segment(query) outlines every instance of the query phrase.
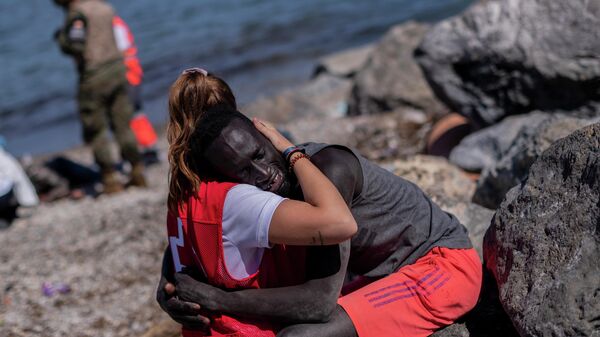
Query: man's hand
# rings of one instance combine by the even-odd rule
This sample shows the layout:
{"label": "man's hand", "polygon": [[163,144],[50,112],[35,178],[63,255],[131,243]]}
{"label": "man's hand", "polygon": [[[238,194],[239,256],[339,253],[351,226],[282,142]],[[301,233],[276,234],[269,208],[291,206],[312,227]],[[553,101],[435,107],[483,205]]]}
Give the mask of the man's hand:
{"label": "man's hand", "polygon": [[180,324],[186,329],[207,331],[209,328],[210,320],[201,314],[202,310],[201,306],[197,304],[180,300],[175,294],[175,286],[167,281],[165,277],[161,276],[157,291],[156,298],[160,306],[172,319]]}
{"label": "man's hand", "polygon": [[183,325],[185,329],[208,331],[210,322],[209,318],[204,316],[202,308],[199,304],[187,302],[179,299],[176,295],[176,290],[174,285],[167,280],[173,267],[171,255],[169,247],[166,248],[163,258],[163,264],[161,270],[161,278],[159,282],[156,294],[157,301],[161,308],[175,321]]}
{"label": "man's hand", "polygon": [[219,311],[219,301],[223,299],[222,290],[208,284],[198,281],[191,276],[184,272],[182,273],[175,273],[174,277],[176,285],[176,292],[180,300],[194,303],[202,307],[202,309],[210,311]]}

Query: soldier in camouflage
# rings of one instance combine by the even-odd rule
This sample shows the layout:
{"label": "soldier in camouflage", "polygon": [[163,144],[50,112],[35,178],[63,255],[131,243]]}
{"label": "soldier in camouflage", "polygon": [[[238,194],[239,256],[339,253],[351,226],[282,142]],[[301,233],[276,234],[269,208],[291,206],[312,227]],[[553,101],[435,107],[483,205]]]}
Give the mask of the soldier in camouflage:
{"label": "soldier in camouflage", "polygon": [[110,150],[109,128],[111,128],[119,146],[122,158],[131,163],[132,167],[129,185],[146,187],[143,163],[133,134],[128,124],[134,111],[127,94],[127,84],[122,56],[117,47],[113,32],[112,20],[115,14],[113,8],[103,0],[53,0],[56,4],[64,8],[66,15],[65,24],[56,32],[55,37],[62,51],[74,59],[79,73],[79,86],[78,101],[84,141],[92,147],[95,159],[101,170],[105,193],[120,192],[124,188],[115,169],[115,161]]}

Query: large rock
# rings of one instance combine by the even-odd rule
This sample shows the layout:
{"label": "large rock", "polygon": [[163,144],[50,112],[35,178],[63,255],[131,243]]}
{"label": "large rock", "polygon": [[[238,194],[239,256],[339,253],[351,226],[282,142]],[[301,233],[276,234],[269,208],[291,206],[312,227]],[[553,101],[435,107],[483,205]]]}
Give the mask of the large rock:
{"label": "large rock", "polygon": [[436,202],[448,203],[461,202],[469,202],[471,196],[475,189],[475,184],[464,172],[441,157],[422,155],[418,155],[404,160],[397,160],[391,163],[394,173],[418,185],[429,196]]}
{"label": "large rock", "polygon": [[346,100],[351,88],[351,80],[338,77],[328,74],[322,74],[299,87],[285,90],[281,93],[273,97],[262,97],[251,103],[243,107],[242,110],[245,114],[262,118],[270,121],[274,123],[284,123],[302,118],[310,117],[327,118],[331,117],[342,116],[346,114],[347,106]]}
{"label": "large rock", "polygon": [[469,135],[462,140],[450,153],[449,160],[454,164],[470,172],[479,172],[488,167],[492,167],[501,159],[503,154],[511,147],[521,129],[526,128],[534,128],[542,122],[551,116],[540,111],[529,114],[509,117],[499,123],[480,130]]}
{"label": "large rock", "polygon": [[478,204],[491,209],[495,209],[499,206],[507,192],[514,186],[526,179],[530,167],[533,163],[553,142],[570,134],[576,130],[598,121],[598,119],[591,120],[560,116],[554,116],[543,121],[536,127],[526,127],[522,128],[511,146],[497,163],[486,168],[478,180],[477,188],[473,197],[473,201]]}
{"label": "large rock", "polygon": [[438,331],[431,335],[431,337],[470,337],[471,335],[465,323],[456,323]]}
{"label": "large rock", "polygon": [[498,285],[500,301],[521,336],[600,336],[600,330],[600,246],[600,124],[595,124],[577,131],[553,144],[531,167],[528,179],[525,183],[510,190],[497,212],[491,226],[485,236],[484,253],[486,264],[493,274]]}
{"label": "large rock", "polygon": [[355,75],[355,81],[349,103],[348,115],[366,115],[389,111],[402,107],[412,107],[436,114],[446,111],[445,107],[435,98],[420,69],[413,58],[413,52],[427,30],[427,26],[413,22],[409,22],[392,28],[374,48],[364,68]]}
{"label": "large rock", "polygon": [[368,159],[380,161],[398,158],[404,158],[423,152],[425,145],[425,136],[431,128],[431,121],[424,112],[413,109],[398,109],[389,113],[367,116],[361,116],[342,118],[327,118],[307,117],[282,125],[283,129],[288,130],[296,143],[311,141],[339,144],[355,148]]}
{"label": "large rock", "polygon": [[585,105],[592,101],[600,101],[600,29],[600,2],[596,0],[491,0],[476,4],[460,16],[440,23],[429,31],[416,53],[418,61],[437,96],[452,109],[471,119],[475,126],[480,127],[493,124],[507,115],[526,113],[532,111],[572,110]]}
{"label": "large rock", "polygon": [[367,45],[347,50],[324,57],[319,60],[314,72],[315,77],[324,73],[339,77],[351,78],[365,65],[373,49],[373,45]]}

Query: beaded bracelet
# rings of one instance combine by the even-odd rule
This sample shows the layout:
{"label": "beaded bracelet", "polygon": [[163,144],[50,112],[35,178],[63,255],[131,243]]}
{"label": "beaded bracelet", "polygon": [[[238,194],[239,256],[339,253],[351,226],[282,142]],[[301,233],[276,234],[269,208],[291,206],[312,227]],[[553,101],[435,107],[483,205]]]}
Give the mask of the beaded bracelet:
{"label": "beaded bracelet", "polygon": [[294,145],[295,146],[291,146],[282,151],[282,154],[286,161],[287,162],[289,162],[290,159],[294,153],[298,152],[305,153],[305,151],[304,149]]}
{"label": "beaded bracelet", "polygon": [[289,162],[292,157],[295,153],[305,153],[305,150],[297,147],[289,152],[285,158],[287,159],[285,160]]}
{"label": "beaded bracelet", "polygon": [[310,159],[310,156],[304,153],[300,153],[300,154],[296,156],[290,160],[289,169],[290,172],[292,172],[295,164],[299,159],[303,158]]}

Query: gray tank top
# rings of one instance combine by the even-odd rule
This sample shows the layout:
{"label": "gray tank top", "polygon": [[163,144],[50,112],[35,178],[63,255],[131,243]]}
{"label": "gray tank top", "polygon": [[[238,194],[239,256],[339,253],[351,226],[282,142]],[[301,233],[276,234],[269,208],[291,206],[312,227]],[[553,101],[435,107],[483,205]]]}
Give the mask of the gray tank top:
{"label": "gray tank top", "polygon": [[[460,248],[473,248],[466,229],[453,215],[443,211],[425,195],[423,191],[414,184],[370,162],[353,150],[341,147],[353,153],[359,161],[362,169],[363,185],[360,195],[355,197],[351,204],[351,211],[358,225],[358,231],[351,241],[351,254],[349,270],[355,273],[371,277],[385,276],[405,265],[411,264],[435,247]],[[311,156],[331,145],[315,143],[307,143],[299,145]]]}

